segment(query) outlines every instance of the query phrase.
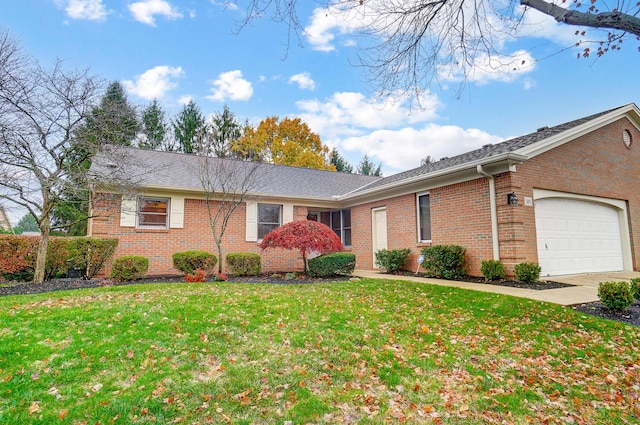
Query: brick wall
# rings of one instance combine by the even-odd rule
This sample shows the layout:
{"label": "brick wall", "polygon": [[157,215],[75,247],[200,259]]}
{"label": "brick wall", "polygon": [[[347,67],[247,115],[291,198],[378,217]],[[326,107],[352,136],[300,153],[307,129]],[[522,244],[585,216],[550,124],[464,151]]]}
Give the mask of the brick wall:
{"label": "brick wall", "polygon": [[[180,274],[172,265],[172,253],[190,250],[203,250],[212,252],[218,256],[217,248],[209,222],[207,208],[204,200],[185,199],[184,210],[184,227],[180,229],[155,230],[120,227],[120,196],[109,196],[99,202],[95,209],[98,216],[92,220],[92,236],[114,236],[120,239],[114,258],[129,255],[139,255],[149,258],[149,275]],[[303,271],[303,261],[298,252],[277,249],[261,250],[256,242],[245,242],[245,205],[241,204],[230,219],[222,240],[223,257],[232,252],[255,252],[261,254],[263,271]],[[306,219],[307,207],[295,206],[294,211],[294,220]],[[103,273],[108,274],[111,269],[108,265]]]}
{"label": "brick wall", "polygon": [[[500,257],[511,275],[515,264],[525,261],[537,262],[537,251],[534,207],[524,205],[524,197],[533,197],[533,189],[543,189],[624,200],[628,206],[634,270],[640,263],[640,192],[637,187],[640,173],[640,133],[626,118],[542,154],[517,166],[517,171],[499,175],[495,177]],[[479,276],[481,261],[493,258],[489,188],[488,178],[480,177],[471,181],[430,189],[433,244],[457,244],[467,248],[468,273]],[[217,253],[209,225],[204,200],[185,199],[184,228],[155,231],[119,227],[120,197],[112,196],[100,201],[102,210],[116,211],[116,215],[95,218],[92,224],[93,236],[117,236],[121,239],[115,256],[142,255],[150,259],[150,273],[157,274],[177,273],[171,263],[171,253],[191,249],[202,249]],[[387,237],[389,249],[410,248],[411,254],[407,269],[415,271],[417,267],[416,259],[425,244],[418,244],[416,194],[410,194],[351,207],[352,233],[352,247],[347,249],[356,254],[357,269],[373,269],[372,238],[372,208],[386,207],[387,215]],[[248,251],[262,254],[263,271],[281,271],[302,270],[302,257],[296,252],[271,250],[262,252],[255,242],[245,242],[245,208],[242,204],[231,219],[223,240],[223,256],[230,252]],[[628,150],[622,142],[623,128],[631,131],[634,144]],[[507,193],[516,192],[520,202],[519,207],[511,207],[506,203]],[[294,220],[306,219],[307,207],[295,206]]]}
{"label": "brick wall", "polygon": [[[502,224],[501,231],[503,241],[510,239],[514,242],[504,246],[509,248],[503,253],[501,244],[501,255],[505,257],[504,262],[537,261],[536,233],[534,208],[523,204],[524,197],[533,197],[533,189],[543,189],[626,201],[627,205],[634,271],[640,264],[640,193],[638,186],[640,171],[640,133],[633,124],[624,118],[609,125],[535,157],[517,166],[516,173],[508,173],[497,179],[496,185],[501,188],[497,198],[506,202],[506,193],[515,191],[520,199],[519,207],[513,208],[503,207],[499,216]],[[622,134],[624,129],[630,130],[634,142],[629,150],[622,142]]]}

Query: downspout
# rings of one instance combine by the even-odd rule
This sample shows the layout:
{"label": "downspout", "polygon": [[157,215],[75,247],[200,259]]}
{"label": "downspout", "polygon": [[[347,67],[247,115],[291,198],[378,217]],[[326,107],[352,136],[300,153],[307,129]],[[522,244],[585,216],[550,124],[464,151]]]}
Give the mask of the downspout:
{"label": "downspout", "polygon": [[486,172],[480,163],[477,167],[477,172],[482,175],[488,178],[489,182],[490,202],[491,218],[492,236],[493,258],[495,260],[500,260],[499,244],[498,233],[498,226],[497,209],[496,198],[495,181],[494,176]]}

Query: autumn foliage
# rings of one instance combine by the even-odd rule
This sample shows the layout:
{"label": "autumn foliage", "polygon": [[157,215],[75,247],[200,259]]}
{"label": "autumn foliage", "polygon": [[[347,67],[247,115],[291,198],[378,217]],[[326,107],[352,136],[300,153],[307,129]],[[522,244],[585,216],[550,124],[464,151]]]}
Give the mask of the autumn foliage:
{"label": "autumn foliage", "polygon": [[274,248],[281,248],[300,251],[303,257],[304,263],[304,271],[307,272],[307,258],[310,253],[326,254],[334,252],[343,251],[344,247],[340,239],[332,229],[325,225],[315,221],[303,220],[288,223],[277,228],[265,236],[260,245],[261,249]]}
{"label": "autumn foliage", "polygon": [[276,164],[335,171],[335,167],[328,162],[329,148],[322,143],[320,137],[311,131],[307,125],[298,118],[293,119],[285,118],[281,121],[277,116],[265,118],[256,128],[249,128],[245,135],[231,144],[231,151],[236,157]]}

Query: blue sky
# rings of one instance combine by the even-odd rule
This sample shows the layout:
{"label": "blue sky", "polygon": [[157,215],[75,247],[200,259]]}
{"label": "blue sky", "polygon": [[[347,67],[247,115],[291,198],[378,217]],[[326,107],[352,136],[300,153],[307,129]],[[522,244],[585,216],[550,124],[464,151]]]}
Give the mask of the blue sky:
{"label": "blue sky", "polygon": [[562,50],[575,43],[574,28],[564,27],[532,10],[526,15],[536,29],[533,37],[507,40],[504,53],[525,55],[529,66],[515,72],[496,69],[477,73],[459,94],[460,82],[453,79],[427,89],[423,98],[424,110],[410,110],[407,103],[378,100],[362,69],[351,64],[357,62],[357,46],[364,41],[354,37],[353,26],[338,22],[308,1],[299,16],[306,32],[287,46],[287,26],[265,19],[256,21],[236,35],[236,23],[244,17],[245,9],[213,0],[17,0],[0,2],[0,25],[21,42],[23,49],[46,65],[60,57],[68,67],[86,68],[109,81],[120,80],[127,89],[130,102],[143,107],[156,97],[171,117],[186,99],[193,99],[206,115],[221,111],[226,103],[240,121],[247,119],[255,125],[266,116],[300,117],[331,147],[335,146],[355,166],[366,153],[374,162],[381,162],[385,176],[417,166],[427,154],[437,159],[527,133],[624,104],[640,101],[639,67],[640,55],[635,44],[628,43],[622,51],[610,53],[599,59],[577,59],[577,48]]}

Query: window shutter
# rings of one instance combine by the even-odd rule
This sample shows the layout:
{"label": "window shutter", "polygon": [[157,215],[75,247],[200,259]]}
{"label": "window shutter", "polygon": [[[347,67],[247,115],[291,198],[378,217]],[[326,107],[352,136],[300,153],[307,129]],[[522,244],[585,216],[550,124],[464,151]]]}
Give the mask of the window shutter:
{"label": "window shutter", "polygon": [[245,227],[246,235],[246,241],[250,242],[258,240],[257,229],[257,202],[246,202],[246,229]]}
{"label": "window shutter", "polygon": [[184,197],[171,197],[170,204],[170,210],[171,208],[170,217],[170,228],[184,228]]}
{"label": "window shutter", "polygon": [[293,204],[283,204],[283,211],[282,224],[285,224],[293,221],[294,217],[294,211]]}
{"label": "window shutter", "polygon": [[137,209],[137,205],[136,198],[124,197],[123,195],[121,203],[120,226],[123,227],[135,227],[136,223]]}

